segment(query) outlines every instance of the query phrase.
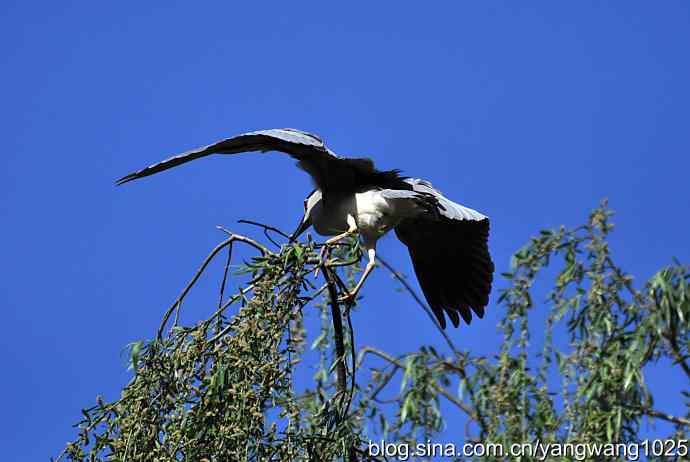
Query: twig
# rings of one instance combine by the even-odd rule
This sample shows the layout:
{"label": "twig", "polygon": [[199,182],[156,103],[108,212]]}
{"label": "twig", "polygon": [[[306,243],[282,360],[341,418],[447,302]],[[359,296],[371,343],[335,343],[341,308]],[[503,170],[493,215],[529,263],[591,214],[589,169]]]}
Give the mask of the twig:
{"label": "twig", "polygon": [[660,418],[660,419],[668,421],[679,425],[690,426],[690,420],[683,418],[664,413],[659,411],[653,410],[644,410],[644,413],[652,417]]}
{"label": "twig", "polygon": [[400,282],[417,303],[422,307],[445,340],[454,353],[459,356],[459,352],[445,331],[439,324],[435,316],[430,309],[421,299],[414,290],[402,276],[392,266],[379,256],[375,256],[383,266],[388,269],[391,274]]}
{"label": "twig", "polygon": [[52,459],[51,457],[51,462],[61,462],[63,458],[66,454],[67,452],[67,448],[66,448],[58,455],[57,459]]}
{"label": "twig", "polygon": [[667,341],[670,347],[670,350],[675,360],[674,362],[680,365],[686,375],[690,378],[690,367],[687,363],[678,344],[677,325],[676,321],[672,315],[668,321],[669,327],[661,334]]}
{"label": "twig", "polygon": [[[389,264],[379,256],[376,256],[380,263],[389,270],[394,277],[400,281],[413,298],[425,311],[445,340],[450,348],[458,359],[463,357],[457,349],[445,331],[439,324],[436,318],[429,307],[425,304],[403,277]],[[476,419],[483,436],[488,434],[488,427],[482,414],[477,405],[474,390],[469,381],[464,367],[456,367],[452,368],[457,371],[467,390],[471,401],[476,411]]]}
{"label": "twig", "polygon": [[221,250],[235,241],[243,242],[259,250],[264,255],[271,253],[266,247],[247,237],[235,234],[220,226],[216,227],[230,236],[230,237],[216,246],[206,258],[194,276],[184,289],[178,298],[167,311],[164,316],[159,328],[157,338],[162,339],[164,329],[172,314],[183,300],[205,270],[208,265]]}
{"label": "twig", "polygon": [[327,289],[327,284],[324,284],[312,294],[308,297],[304,298],[302,302],[304,306],[305,305],[312,301]]}
{"label": "twig", "polygon": [[123,462],[126,462],[128,451],[129,451],[130,439],[132,435],[133,431],[130,431],[128,435],[125,447],[125,451],[123,457]]}
{"label": "twig", "polygon": [[181,294],[166,312],[158,330],[158,340],[162,339],[164,329],[170,317],[175,309],[183,300],[199,278],[212,259],[224,248],[234,241],[232,237],[218,244],[206,258],[191,280],[184,289]]}
{"label": "twig", "polygon": [[[437,392],[442,395],[473,419],[477,420],[477,415],[471,408],[454,396],[449,393],[446,389],[436,383],[431,384]],[[366,353],[370,353],[380,357],[381,358],[398,367],[404,369],[404,365],[395,358],[384,352],[375,348],[367,346],[361,349],[359,355],[361,359]]]}
{"label": "twig", "polygon": [[[223,277],[220,288],[218,307],[218,311],[219,313],[223,306],[224,295],[230,264],[231,263],[233,246],[232,243],[228,246],[228,253],[225,266],[224,268]],[[216,332],[220,330],[222,325],[222,318],[223,317],[219,316],[215,328]]]}
{"label": "twig", "polygon": [[228,253],[224,270],[223,278],[221,283],[220,290],[218,308],[220,309],[223,304],[224,294],[227,278],[232,257],[232,251],[233,247],[231,242],[228,247]]}
{"label": "twig", "polygon": [[173,327],[177,327],[179,322],[181,310],[182,303],[181,302],[177,304],[175,311],[175,316],[173,322]]}
{"label": "twig", "polygon": [[358,262],[359,262],[360,258],[355,258],[357,259],[349,260],[350,261],[344,260],[328,260],[326,264],[330,267],[349,266],[351,266]]}
{"label": "twig", "polygon": [[[230,298],[227,302],[220,307],[208,320],[206,326],[217,316],[220,316],[225,309],[233,303],[244,296],[248,292],[253,289],[255,285],[254,283],[250,283],[247,287],[240,289],[239,293]],[[215,336],[208,340],[208,345],[211,346],[219,339],[232,329],[233,325],[229,324],[219,332]]]}
{"label": "twig", "polygon": [[220,306],[218,310],[210,316],[208,320],[209,322],[219,316],[233,303],[244,296],[245,294],[254,289],[255,285],[262,277],[257,277],[248,283],[244,288],[240,289],[238,293],[229,298],[224,304]]}
{"label": "twig", "polygon": [[392,378],[397,372],[401,368],[395,364],[390,364],[393,366],[392,370],[387,373],[380,382],[376,389],[375,389],[368,398],[375,401],[378,395],[388,384]]}
{"label": "twig", "polygon": [[[476,412],[476,419],[479,426],[482,438],[483,439],[487,436],[489,432],[489,428],[486,422],[478,404],[477,403],[476,396],[473,388],[470,383],[463,363],[460,367],[456,366],[453,369],[457,371],[467,390],[470,400],[472,403]],[[448,363],[444,362],[447,366]]]}
{"label": "twig", "polygon": [[246,243],[254,247],[258,250],[264,255],[271,254],[270,250],[266,247],[260,244],[256,241],[250,238],[240,235],[233,233],[222,226],[218,225],[217,228],[225,233],[231,237],[231,239]]}
{"label": "twig", "polygon": [[669,414],[652,409],[648,409],[644,407],[638,405],[623,403],[619,403],[621,406],[638,411],[651,417],[657,418],[673,423],[680,425],[686,426],[690,426],[690,420],[685,418],[680,417]]}
{"label": "twig", "polygon": [[276,233],[287,239],[291,237],[279,229],[275,227],[254,221],[241,219],[243,220],[238,220],[238,223],[254,225],[263,228],[264,234],[272,243],[278,247],[281,246],[278,244],[269,236],[268,231],[271,231]]}
{"label": "twig", "polygon": [[[345,351],[343,337],[343,327],[340,307],[338,301],[338,295],[335,281],[331,269],[327,267],[325,263],[321,263],[322,271],[327,282],[327,288],[329,292],[332,319],[334,330],[334,336],[336,353],[337,395],[339,394],[341,402],[345,395],[347,386],[346,381]],[[357,462],[356,452],[357,448],[353,445],[348,448],[348,462]],[[348,401],[347,407],[339,412],[339,418],[342,419],[347,415],[347,409],[351,403]],[[353,390],[354,388],[354,374],[353,376]],[[336,280],[338,275],[335,275]]]}
{"label": "twig", "polygon": [[343,397],[346,391],[346,371],[344,359],[345,353],[343,337],[343,329],[341,312],[338,300],[336,284],[330,269],[322,264],[322,270],[327,282],[327,288],[329,293],[332,319],[334,330],[334,335],[336,354],[337,392]]}
{"label": "twig", "polygon": [[348,325],[350,336],[350,345],[352,362],[351,381],[351,388],[347,403],[343,412],[343,415],[346,415],[349,411],[353,398],[355,392],[356,384],[356,359],[355,346],[354,331],[351,319],[351,313],[350,306],[347,306],[345,315],[348,323]]}
{"label": "twig", "polygon": [[679,347],[677,341],[675,337],[669,338],[670,336],[667,339],[669,343],[671,348],[670,347],[671,352],[674,357],[675,361],[674,362],[680,365],[686,375],[690,378],[690,367],[684,359]]}

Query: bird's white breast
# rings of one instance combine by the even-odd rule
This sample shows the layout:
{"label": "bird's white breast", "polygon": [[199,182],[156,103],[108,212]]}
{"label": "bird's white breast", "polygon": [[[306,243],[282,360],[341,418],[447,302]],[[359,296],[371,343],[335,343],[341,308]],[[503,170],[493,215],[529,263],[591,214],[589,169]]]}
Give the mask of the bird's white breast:
{"label": "bird's white breast", "polygon": [[394,211],[392,206],[377,190],[371,190],[355,194],[355,204],[356,208],[354,216],[361,233],[373,235],[382,235],[398,223],[393,223]]}
{"label": "bird's white breast", "polygon": [[370,190],[360,193],[350,194],[339,197],[330,197],[328,205],[324,208],[321,202],[315,206],[312,215],[313,226],[318,233],[324,235],[333,235],[348,231],[348,226],[347,218],[349,214],[355,219],[359,232],[365,236],[376,238],[388,231],[397,224],[392,206],[377,190]]}

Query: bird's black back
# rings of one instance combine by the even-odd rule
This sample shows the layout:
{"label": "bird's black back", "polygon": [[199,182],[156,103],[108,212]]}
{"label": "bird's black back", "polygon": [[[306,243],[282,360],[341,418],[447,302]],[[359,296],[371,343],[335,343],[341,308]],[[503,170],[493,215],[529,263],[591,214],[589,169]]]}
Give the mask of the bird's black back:
{"label": "bird's black back", "polygon": [[379,170],[375,168],[372,160],[368,158],[339,158],[335,160],[331,160],[331,165],[336,168],[329,169],[324,186],[324,193],[335,192],[344,192],[353,193],[372,188],[408,190],[412,190],[412,186],[408,183],[404,181],[406,177],[402,176],[400,170]]}

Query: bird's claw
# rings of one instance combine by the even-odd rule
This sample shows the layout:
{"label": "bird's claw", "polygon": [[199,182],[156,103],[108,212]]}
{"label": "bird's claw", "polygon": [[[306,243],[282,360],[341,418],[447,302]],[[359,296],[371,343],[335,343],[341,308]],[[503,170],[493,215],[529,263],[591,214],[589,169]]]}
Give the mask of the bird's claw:
{"label": "bird's claw", "polygon": [[337,301],[340,303],[344,303],[348,305],[350,305],[354,303],[356,297],[356,293],[348,292],[346,294],[338,298]]}

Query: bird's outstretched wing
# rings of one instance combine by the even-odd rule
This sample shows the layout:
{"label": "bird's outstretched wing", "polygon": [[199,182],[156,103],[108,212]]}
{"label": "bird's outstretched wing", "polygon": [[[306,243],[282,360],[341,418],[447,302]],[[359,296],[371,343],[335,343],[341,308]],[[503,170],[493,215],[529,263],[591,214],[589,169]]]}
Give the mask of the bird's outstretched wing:
{"label": "bird's outstretched wing", "polygon": [[322,186],[324,180],[323,177],[328,169],[327,164],[339,158],[325,146],[323,141],[316,135],[294,129],[285,128],[256,131],[239,135],[193,150],[177,155],[120,178],[115,183],[119,185],[163,171],[196,159],[214,154],[233,154],[257,151],[263,152],[276,151],[286,153],[299,161],[299,166],[310,174],[318,186]]}
{"label": "bird's outstretched wing", "polygon": [[468,325],[472,318],[472,310],[480,319],[484,314],[484,308],[487,304],[493,278],[494,266],[488,250],[489,218],[476,211],[462,206],[447,199],[428,182],[416,179],[406,179],[415,191],[434,195],[439,203],[439,214],[434,217],[424,216],[403,220],[395,229],[397,237],[408,247],[418,281],[430,306],[442,327],[446,326],[444,311],[456,328],[459,324],[460,316]]}

